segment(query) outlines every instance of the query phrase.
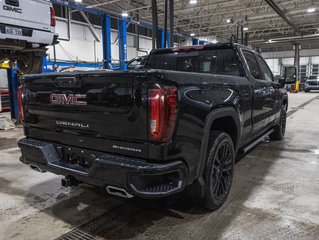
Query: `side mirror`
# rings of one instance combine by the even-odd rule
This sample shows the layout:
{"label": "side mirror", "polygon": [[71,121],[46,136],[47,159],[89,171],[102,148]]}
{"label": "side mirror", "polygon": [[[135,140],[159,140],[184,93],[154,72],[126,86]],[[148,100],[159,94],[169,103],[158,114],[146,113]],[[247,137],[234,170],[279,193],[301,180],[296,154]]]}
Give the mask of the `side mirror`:
{"label": "side mirror", "polygon": [[297,76],[297,71],[296,67],[287,67],[285,68],[284,83],[287,84],[291,84],[295,83],[297,79],[296,74]]}

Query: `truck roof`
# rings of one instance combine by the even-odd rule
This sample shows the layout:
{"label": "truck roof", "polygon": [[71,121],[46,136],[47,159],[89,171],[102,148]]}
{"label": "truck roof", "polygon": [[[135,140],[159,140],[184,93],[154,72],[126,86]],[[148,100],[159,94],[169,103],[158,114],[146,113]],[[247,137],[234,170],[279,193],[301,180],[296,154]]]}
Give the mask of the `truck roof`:
{"label": "truck roof", "polygon": [[218,43],[214,44],[200,45],[189,46],[185,46],[169,48],[155,49],[151,51],[151,54],[155,55],[158,54],[162,54],[176,52],[182,52],[197,51],[213,49],[224,49],[235,48],[235,46],[239,46],[241,48],[252,49],[244,45],[243,45],[236,43]]}

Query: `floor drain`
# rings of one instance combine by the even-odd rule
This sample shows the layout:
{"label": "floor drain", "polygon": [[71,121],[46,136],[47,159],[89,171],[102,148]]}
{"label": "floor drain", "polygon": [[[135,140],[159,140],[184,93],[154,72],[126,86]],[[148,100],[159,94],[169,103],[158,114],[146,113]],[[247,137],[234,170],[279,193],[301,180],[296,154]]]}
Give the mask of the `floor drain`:
{"label": "floor drain", "polygon": [[137,207],[131,202],[125,202],[119,205],[96,218],[91,221],[84,224],[57,238],[56,240],[91,240],[100,239],[108,235],[112,232],[120,229],[126,226],[127,220],[139,213],[142,209]]}

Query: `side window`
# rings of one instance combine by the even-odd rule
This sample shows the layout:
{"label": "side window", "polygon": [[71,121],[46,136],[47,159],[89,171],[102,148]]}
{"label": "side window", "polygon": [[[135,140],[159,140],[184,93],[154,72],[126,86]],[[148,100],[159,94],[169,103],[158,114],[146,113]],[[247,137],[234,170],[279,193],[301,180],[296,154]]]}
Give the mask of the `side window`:
{"label": "side window", "polygon": [[249,68],[251,75],[256,79],[262,79],[262,77],[259,66],[257,62],[257,60],[254,54],[254,53],[247,51],[243,50],[243,53]]}
{"label": "side window", "polygon": [[259,56],[258,57],[260,64],[260,66],[262,74],[262,79],[265,80],[270,81],[274,81],[272,72],[271,71],[269,67],[265,61],[264,60],[264,59]]}
{"label": "side window", "polygon": [[236,53],[233,49],[217,49],[219,50],[200,51],[199,53],[198,64],[199,64],[198,69],[199,67],[198,72],[205,73],[217,74],[222,75],[238,76],[242,76],[242,74],[239,68],[239,65]]}

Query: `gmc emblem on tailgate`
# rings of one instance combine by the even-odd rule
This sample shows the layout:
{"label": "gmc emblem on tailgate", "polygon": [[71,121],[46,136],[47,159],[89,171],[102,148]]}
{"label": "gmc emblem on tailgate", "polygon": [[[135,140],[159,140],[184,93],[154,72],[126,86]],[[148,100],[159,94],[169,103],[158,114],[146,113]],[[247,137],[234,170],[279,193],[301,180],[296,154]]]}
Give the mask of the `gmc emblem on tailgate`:
{"label": "gmc emblem on tailgate", "polygon": [[86,95],[84,94],[68,94],[70,95],[64,94],[51,94],[50,97],[50,102],[55,105],[87,105],[86,99]]}
{"label": "gmc emblem on tailgate", "polygon": [[10,6],[4,5],[3,8],[4,10],[12,12],[19,13],[21,14],[22,13],[22,9],[20,8]]}

